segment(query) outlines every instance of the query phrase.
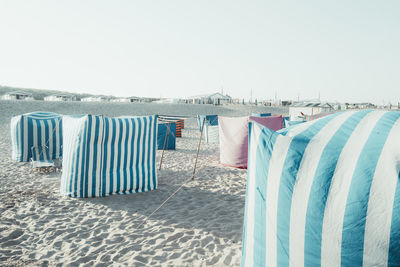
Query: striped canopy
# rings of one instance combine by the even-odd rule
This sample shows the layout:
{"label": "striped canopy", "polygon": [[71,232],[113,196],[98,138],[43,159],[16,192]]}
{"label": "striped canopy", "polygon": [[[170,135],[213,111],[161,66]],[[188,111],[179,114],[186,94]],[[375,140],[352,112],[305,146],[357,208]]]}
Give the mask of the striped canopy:
{"label": "striped canopy", "polygon": [[258,117],[225,117],[219,116],[219,129],[220,151],[220,163],[228,166],[240,168],[247,168],[248,150],[248,125],[250,119],[258,122],[265,126],[270,128],[273,130],[277,130],[282,129],[283,125],[282,116]]}
{"label": "striped canopy", "polygon": [[400,266],[400,163],[400,112],[370,111],[365,111],[336,113],[329,116],[275,132],[256,123],[250,123],[250,142],[242,257],[242,266]]}
{"label": "striped canopy", "polygon": [[142,192],[156,189],[157,181],[155,164],[156,157],[157,116],[127,117],[110,118],[101,116],[88,115],[80,116],[63,116],[64,135],[63,140],[64,146],[63,169],[61,180],[61,194],[74,197],[89,197],[106,196],[112,194],[122,194]]}
{"label": "striped canopy", "polygon": [[175,136],[176,130],[176,123],[174,122],[170,122],[168,123],[160,123],[158,124],[157,145],[157,149],[160,150],[175,150],[176,144],[176,134]]}
{"label": "striped canopy", "polygon": [[49,160],[62,157],[62,116],[56,113],[44,112],[34,112],[16,116],[11,118],[11,131],[12,153],[12,159],[21,162],[27,162],[33,158],[36,160]]}

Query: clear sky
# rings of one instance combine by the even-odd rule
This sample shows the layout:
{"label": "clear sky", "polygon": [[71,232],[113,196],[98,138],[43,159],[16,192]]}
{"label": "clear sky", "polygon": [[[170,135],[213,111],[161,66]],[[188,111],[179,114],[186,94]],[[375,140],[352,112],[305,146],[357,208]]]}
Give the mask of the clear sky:
{"label": "clear sky", "polygon": [[400,99],[400,0],[307,0],[303,1],[267,0],[254,1],[216,0],[124,0],[93,1],[71,0],[58,1],[26,0],[0,0],[0,84],[13,86],[126,96],[180,97],[214,92],[222,90],[234,97],[249,99],[251,89],[254,98],[263,99],[274,98],[275,94],[282,99],[304,99],[317,98],[320,92],[321,100],[378,103],[386,102],[397,103]]}

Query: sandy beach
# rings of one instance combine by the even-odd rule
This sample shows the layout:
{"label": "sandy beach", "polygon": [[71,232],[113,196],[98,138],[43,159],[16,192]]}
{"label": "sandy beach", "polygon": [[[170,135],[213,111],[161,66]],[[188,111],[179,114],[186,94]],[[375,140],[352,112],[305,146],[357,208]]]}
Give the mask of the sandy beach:
{"label": "sandy beach", "polygon": [[[116,195],[102,198],[78,199],[61,196],[59,192],[60,172],[45,174],[32,172],[29,163],[19,163],[11,161],[10,128],[10,118],[14,115],[41,110],[57,112],[63,114],[77,114],[81,113],[102,114],[109,116],[157,114],[175,114],[193,116],[197,114],[213,113],[233,116],[248,115],[252,112],[267,111],[267,107],[220,107],[205,105],[179,105],[133,104],[57,103],[38,101],[0,101],[0,113],[0,207],[1,211],[0,228],[0,265],[21,266],[57,266],[62,265],[81,266],[107,266],[111,264],[135,266],[240,266],[243,218],[246,184],[246,170],[236,169],[219,165],[219,148],[217,144],[202,143],[195,180],[185,183],[181,190],[148,220],[144,220],[192,175],[197,147],[200,135],[195,118],[186,119],[182,138],[177,138],[176,151],[165,151],[162,168],[158,173],[158,189],[150,192],[128,195]],[[157,165],[160,161],[161,151],[157,151]],[[270,109],[274,113],[283,113],[286,111]]]}

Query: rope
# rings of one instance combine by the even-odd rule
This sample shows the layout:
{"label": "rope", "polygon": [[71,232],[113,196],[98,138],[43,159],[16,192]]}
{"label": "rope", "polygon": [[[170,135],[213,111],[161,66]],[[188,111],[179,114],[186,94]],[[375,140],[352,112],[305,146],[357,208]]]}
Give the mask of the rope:
{"label": "rope", "polygon": [[184,185],[189,181],[191,181],[191,179],[187,179],[181,184],[177,190],[176,190],[163,202],[149,215],[147,217],[138,227],[138,229],[146,223],[153,214],[154,214],[166,204],[173,196],[177,194]]}

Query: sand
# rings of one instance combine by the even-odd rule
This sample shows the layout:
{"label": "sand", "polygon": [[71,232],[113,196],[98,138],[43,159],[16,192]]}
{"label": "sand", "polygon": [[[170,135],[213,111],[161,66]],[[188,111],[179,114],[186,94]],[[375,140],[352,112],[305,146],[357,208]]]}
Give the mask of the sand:
{"label": "sand", "polygon": [[[21,102],[1,101],[0,108],[0,265],[27,266],[95,265],[99,266],[118,265],[143,266],[239,266],[241,258],[241,247],[246,180],[246,171],[223,166],[218,163],[219,149],[217,144],[202,143],[195,180],[185,183],[181,190],[147,221],[146,217],[153,211],[192,175],[195,155],[200,134],[195,119],[186,120],[182,138],[177,138],[176,151],[165,151],[162,169],[158,174],[158,189],[150,192],[127,195],[118,195],[101,198],[77,199],[61,196],[59,192],[60,172],[44,173],[31,172],[30,163],[16,163],[11,160],[10,130],[9,123],[11,116],[37,110],[57,111],[63,114],[87,113],[111,115],[136,115],[156,113],[182,114],[211,113],[210,110],[220,114],[235,115],[265,110],[255,109],[209,107],[167,106],[157,106],[149,104],[133,108],[131,104],[107,104],[106,108],[93,103],[51,103],[40,101]],[[157,165],[160,161],[161,152],[157,151]]]}

